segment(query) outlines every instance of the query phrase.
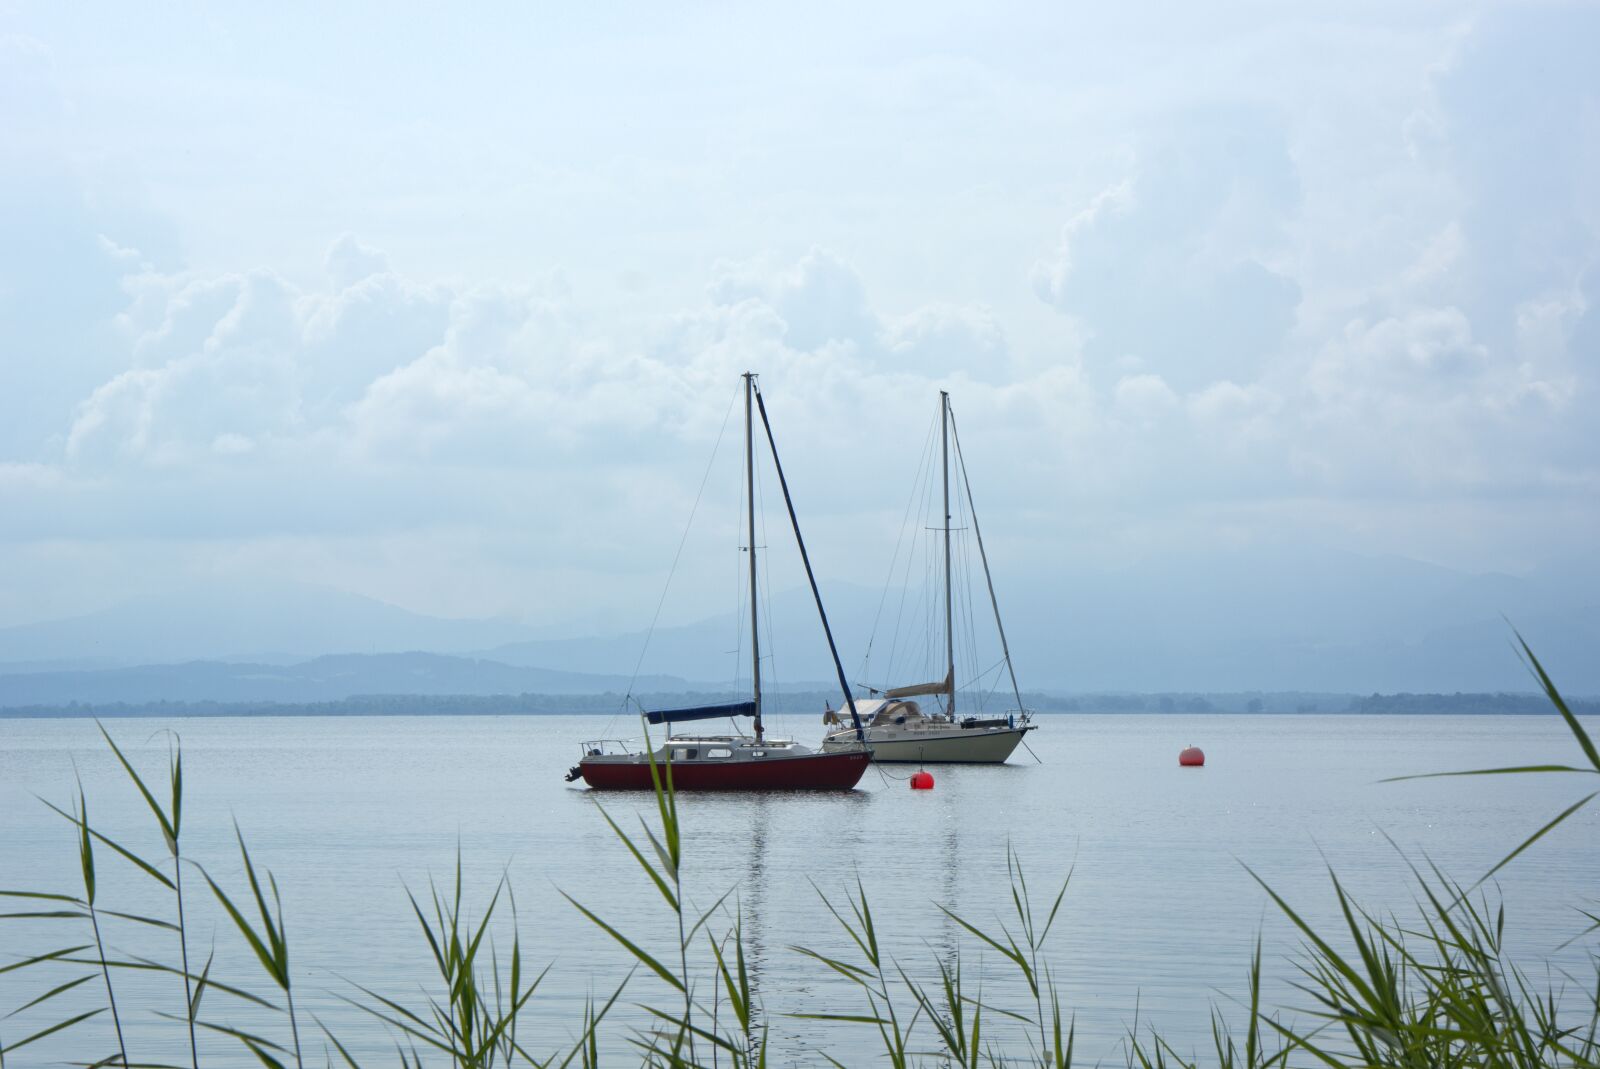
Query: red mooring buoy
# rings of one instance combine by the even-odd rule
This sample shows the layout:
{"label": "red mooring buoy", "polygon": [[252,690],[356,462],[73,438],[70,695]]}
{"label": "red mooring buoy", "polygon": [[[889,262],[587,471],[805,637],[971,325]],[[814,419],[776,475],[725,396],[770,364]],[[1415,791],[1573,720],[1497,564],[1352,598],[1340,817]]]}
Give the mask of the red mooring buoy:
{"label": "red mooring buoy", "polygon": [[1197,747],[1191,746],[1181,751],[1178,759],[1180,766],[1189,767],[1199,767],[1204,765],[1205,759],[1203,751]]}
{"label": "red mooring buoy", "polygon": [[934,787],[934,777],[929,773],[924,770],[914,773],[910,778],[910,787],[914,790],[932,790]]}

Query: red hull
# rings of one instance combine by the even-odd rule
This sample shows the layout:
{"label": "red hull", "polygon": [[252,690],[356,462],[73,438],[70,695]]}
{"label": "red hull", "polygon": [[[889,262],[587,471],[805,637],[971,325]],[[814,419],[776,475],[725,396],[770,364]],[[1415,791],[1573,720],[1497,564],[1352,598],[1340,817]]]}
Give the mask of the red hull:
{"label": "red hull", "polygon": [[[863,752],[815,753],[794,757],[750,760],[680,761],[672,763],[673,789],[683,791],[841,790],[854,788],[871,762],[871,753]],[[592,789],[653,790],[649,761],[609,761],[585,759],[579,766],[583,779]]]}

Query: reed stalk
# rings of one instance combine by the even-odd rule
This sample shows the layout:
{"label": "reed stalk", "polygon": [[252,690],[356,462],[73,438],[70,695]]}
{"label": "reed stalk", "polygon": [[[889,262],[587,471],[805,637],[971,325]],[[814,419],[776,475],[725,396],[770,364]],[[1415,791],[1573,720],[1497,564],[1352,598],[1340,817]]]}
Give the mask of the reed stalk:
{"label": "reed stalk", "polygon": [[107,1000],[117,1039],[121,1066],[126,1068],[129,1064],[119,1011],[117,1006],[97,910],[95,906],[96,892],[96,877],[92,839],[89,830],[87,805],[80,780],[78,806],[76,813],[79,830],[80,865],[84,889],[83,904],[93,932],[96,954],[106,992]]}

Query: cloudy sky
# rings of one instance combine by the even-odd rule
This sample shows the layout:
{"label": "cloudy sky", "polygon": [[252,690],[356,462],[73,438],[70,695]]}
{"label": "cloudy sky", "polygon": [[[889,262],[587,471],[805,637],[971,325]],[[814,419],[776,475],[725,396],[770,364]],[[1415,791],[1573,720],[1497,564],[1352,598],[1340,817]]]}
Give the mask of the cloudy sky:
{"label": "cloudy sky", "polygon": [[1600,9],[1588,4],[940,4],[805,4],[777,14],[730,4],[477,5],[395,15],[396,5],[0,4],[0,625],[87,611],[153,590],[238,578],[328,585],[437,615],[503,615],[567,630],[644,624],[744,369],[760,371],[815,552],[835,578],[875,586],[884,577],[938,388],[952,391],[985,519],[1011,579],[1171,556],[1309,545],[1487,571],[1594,578],[1588,562],[1600,527],[1600,64]]}

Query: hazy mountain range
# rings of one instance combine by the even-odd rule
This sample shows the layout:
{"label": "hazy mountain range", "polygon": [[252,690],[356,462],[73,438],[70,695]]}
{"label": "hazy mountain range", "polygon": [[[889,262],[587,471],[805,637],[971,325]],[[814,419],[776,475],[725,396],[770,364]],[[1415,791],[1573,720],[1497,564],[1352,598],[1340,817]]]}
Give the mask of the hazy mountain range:
{"label": "hazy mountain range", "polygon": [[[1473,575],[1408,560],[1344,554],[1255,554],[1151,563],[1119,571],[1067,572],[1038,583],[997,575],[1011,647],[1023,689],[1061,694],[1249,691],[1386,692],[1528,691],[1532,683],[1510,649],[1510,620],[1527,637],[1561,686],[1573,694],[1600,694],[1600,600],[1588,586],[1501,575]],[[735,674],[745,675],[741,622],[732,614],[655,632],[645,653],[643,633],[557,637],[507,620],[452,620],[425,616],[350,594],[307,587],[227,585],[146,597],[93,614],[0,629],[0,706],[78,702],[193,700],[325,701],[357,694],[603,693],[627,690],[636,662],[643,668],[634,691],[712,691],[736,686]],[[904,682],[918,671],[915,656],[890,665],[889,648],[903,654],[925,636],[923,592],[875,591],[841,585],[824,589],[847,672],[858,683]],[[791,686],[812,685],[834,676],[805,590],[771,598],[768,671]],[[992,620],[986,600],[970,609],[971,658],[993,669]],[[863,664],[870,638],[875,660]]]}

